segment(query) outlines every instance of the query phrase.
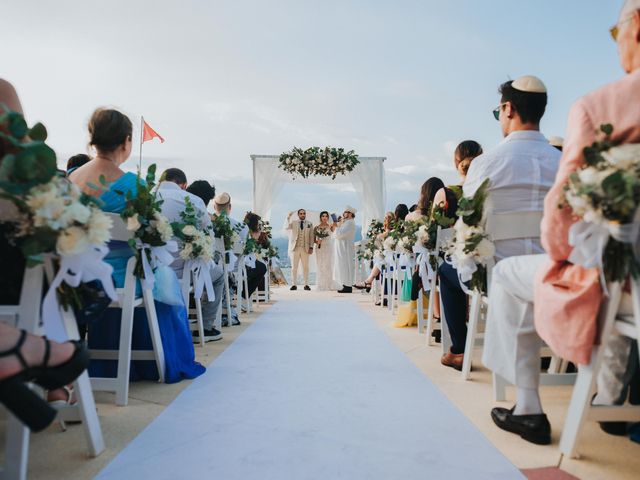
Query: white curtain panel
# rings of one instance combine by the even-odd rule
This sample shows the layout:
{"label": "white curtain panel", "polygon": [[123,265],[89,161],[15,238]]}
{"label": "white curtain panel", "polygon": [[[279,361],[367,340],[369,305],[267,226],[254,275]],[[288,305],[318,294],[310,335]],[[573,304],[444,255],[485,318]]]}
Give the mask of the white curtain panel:
{"label": "white curtain panel", "polygon": [[386,197],[386,190],[384,164],[385,157],[359,157],[360,162],[352,171],[345,175],[340,175],[333,180],[329,177],[295,178],[291,175],[278,168],[279,156],[273,155],[251,155],[253,163],[253,211],[264,218],[270,220],[272,206],[275,199],[281,191],[285,183],[304,184],[338,184],[343,183],[352,184],[358,195],[360,202],[360,206],[355,206],[359,211],[356,217],[357,223],[361,223],[364,234],[371,219],[382,219],[385,213]]}

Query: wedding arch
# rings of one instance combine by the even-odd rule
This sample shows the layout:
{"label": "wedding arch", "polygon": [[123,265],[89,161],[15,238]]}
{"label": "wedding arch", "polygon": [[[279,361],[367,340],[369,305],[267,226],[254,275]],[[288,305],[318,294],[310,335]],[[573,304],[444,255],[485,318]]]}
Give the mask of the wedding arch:
{"label": "wedding arch", "polygon": [[251,155],[253,166],[253,211],[269,221],[273,204],[275,199],[286,183],[301,184],[352,184],[360,200],[359,212],[357,218],[362,227],[364,233],[372,219],[382,219],[385,213],[386,195],[384,164],[386,157],[358,157],[359,162],[352,171],[345,174],[337,175],[334,180],[329,176],[311,176],[307,178],[295,177],[291,174],[279,168],[279,155]]}

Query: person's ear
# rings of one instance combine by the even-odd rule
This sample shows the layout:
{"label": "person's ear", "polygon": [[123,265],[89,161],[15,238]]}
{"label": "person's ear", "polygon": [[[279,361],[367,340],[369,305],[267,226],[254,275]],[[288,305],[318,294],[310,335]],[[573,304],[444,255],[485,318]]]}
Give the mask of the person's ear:
{"label": "person's ear", "polygon": [[505,103],[504,108],[504,114],[510,119],[514,118],[516,111],[512,103],[512,102],[509,101]]}

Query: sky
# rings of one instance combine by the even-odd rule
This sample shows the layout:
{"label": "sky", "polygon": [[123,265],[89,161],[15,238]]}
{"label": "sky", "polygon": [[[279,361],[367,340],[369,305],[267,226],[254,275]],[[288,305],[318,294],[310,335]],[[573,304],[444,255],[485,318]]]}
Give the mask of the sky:
{"label": "sky", "polygon": [[[5,0],[0,38],[3,49],[0,76],[12,82],[19,93],[28,122],[42,121],[49,129],[49,141],[63,166],[70,155],[87,151],[87,121],[96,106],[114,107],[129,115],[134,124],[134,142],[137,146],[141,114],[166,140],[162,145],[156,140],[144,144],[143,165],[156,161],[160,169],[172,166],[184,169],[190,180],[205,179],[213,181],[218,191],[230,191],[237,217],[252,207],[252,154],[279,154],[294,147],[334,146],[356,151],[361,156],[386,156],[387,208],[392,210],[397,203],[415,204],[421,184],[432,175],[452,184],[458,181],[453,165],[453,151],[460,140],[475,139],[487,150],[502,140],[499,126],[490,112],[499,103],[498,84],[529,73],[541,77],[549,90],[549,104],[542,125],[543,134],[564,136],[568,109],[578,97],[623,75],[608,28],[615,23],[622,1],[614,0],[387,0],[295,0],[155,1]],[[340,211],[346,202],[358,206],[357,197],[349,186],[287,185],[276,200],[272,217],[275,225],[292,209]],[[138,161],[138,147],[124,168],[135,169]]]}

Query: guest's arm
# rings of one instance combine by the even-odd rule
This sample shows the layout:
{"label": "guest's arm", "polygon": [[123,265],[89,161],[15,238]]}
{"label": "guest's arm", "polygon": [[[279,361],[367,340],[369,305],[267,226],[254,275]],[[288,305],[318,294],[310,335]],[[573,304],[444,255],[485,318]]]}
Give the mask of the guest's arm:
{"label": "guest's arm", "polygon": [[554,184],[545,197],[544,206],[544,213],[541,225],[541,244],[552,260],[562,261],[567,259],[572,249],[568,243],[568,232],[570,227],[575,221],[571,209],[567,207],[561,209],[557,207],[563,198],[563,187],[571,173],[584,164],[583,148],[595,142],[598,126],[594,125],[582,99],[576,102],[572,108],[568,117],[567,132],[559,167]]}

